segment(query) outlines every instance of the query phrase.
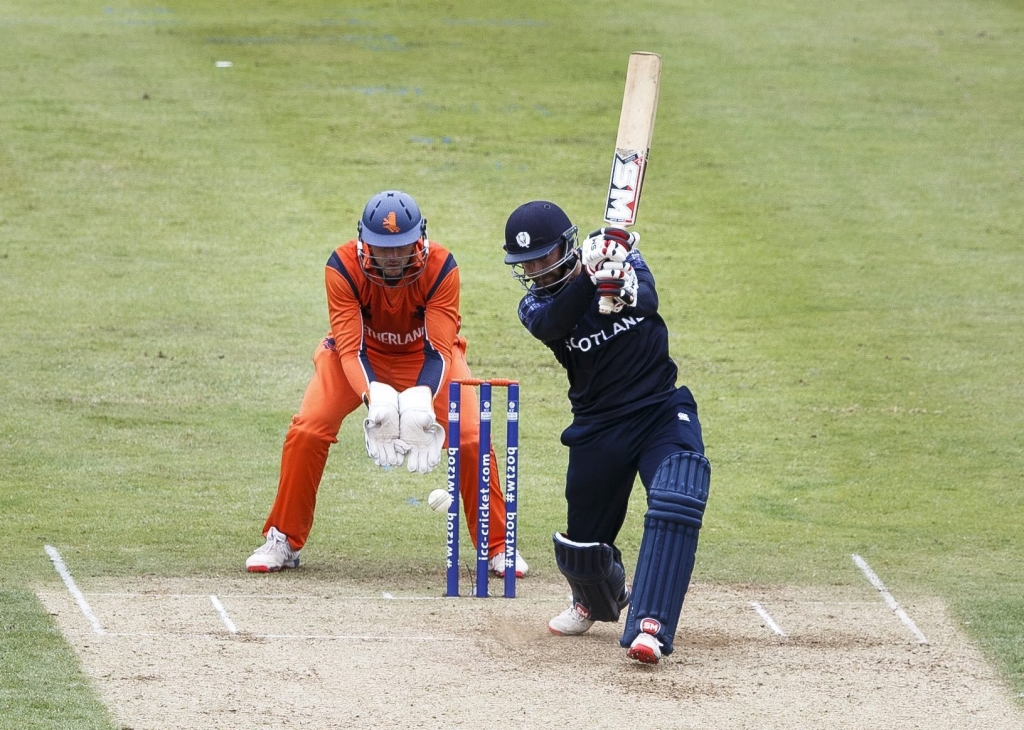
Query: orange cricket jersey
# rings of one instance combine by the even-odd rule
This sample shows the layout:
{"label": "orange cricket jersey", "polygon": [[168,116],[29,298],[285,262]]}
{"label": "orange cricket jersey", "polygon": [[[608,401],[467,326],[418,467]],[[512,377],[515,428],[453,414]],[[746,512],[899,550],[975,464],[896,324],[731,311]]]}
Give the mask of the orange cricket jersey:
{"label": "orange cricket jersey", "polygon": [[354,238],[336,249],[326,264],[325,276],[331,332],[345,375],[354,391],[366,397],[371,381],[385,382],[400,391],[415,385],[427,385],[436,396],[451,375],[452,355],[461,325],[459,314],[460,276],[455,260],[450,251],[430,240],[422,274],[410,284],[392,288],[371,281],[366,277],[358,257],[357,242]]}
{"label": "orange cricket jersey", "polygon": [[[453,256],[438,244],[430,242],[422,274],[406,286],[391,288],[368,280],[358,260],[356,240],[338,246],[327,262],[325,276],[331,332],[329,340],[314,355],[315,372],[285,438],[277,496],[264,527],[264,535],[272,526],[285,533],[293,550],[303,548],[312,526],[317,493],[330,448],[345,417],[359,406],[358,396],[366,398],[371,380],[386,383],[400,391],[416,385],[428,385],[434,394],[434,412],[439,424],[447,430],[448,403],[445,386],[450,379],[471,376],[464,358],[466,343],[460,335],[459,303],[460,275]],[[461,443],[466,464],[479,464],[478,400],[474,388],[464,388]],[[496,468],[490,474],[489,557],[504,552],[505,505]],[[477,538],[477,470],[468,467],[462,470],[459,487],[467,526],[475,545]],[[494,448],[489,444],[491,464],[497,464]]]}

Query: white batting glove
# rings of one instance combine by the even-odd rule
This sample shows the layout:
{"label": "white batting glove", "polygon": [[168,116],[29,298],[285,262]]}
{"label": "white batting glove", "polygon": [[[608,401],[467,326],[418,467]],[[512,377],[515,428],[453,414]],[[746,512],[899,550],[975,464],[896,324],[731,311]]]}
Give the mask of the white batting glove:
{"label": "white batting glove", "polygon": [[402,442],[408,447],[407,458],[407,467],[409,471],[424,474],[429,472],[440,462],[440,454],[445,436],[443,428],[438,424],[434,413],[432,392],[428,386],[416,386],[399,393],[400,433]]}
{"label": "white batting glove", "polygon": [[399,394],[392,386],[377,382],[370,382],[368,413],[363,422],[364,435],[367,452],[376,465],[383,467],[397,466],[401,464],[408,447],[400,440]]}
{"label": "white batting glove", "polygon": [[581,259],[589,275],[593,278],[595,271],[599,269],[603,263],[610,261],[620,263],[625,262],[630,250],[639,243],[639,234],[630,232],[624,229],[608,227],[590,233],[581,246]]}
{"label": "white batting glove", "polygon": [[606,261],[593,275],[599,298],[599,313],[604,314],[610,314],[617,313],[627,306],[635,306],[638,288],[638,281],[635,270],[629,263],[623,262]]}

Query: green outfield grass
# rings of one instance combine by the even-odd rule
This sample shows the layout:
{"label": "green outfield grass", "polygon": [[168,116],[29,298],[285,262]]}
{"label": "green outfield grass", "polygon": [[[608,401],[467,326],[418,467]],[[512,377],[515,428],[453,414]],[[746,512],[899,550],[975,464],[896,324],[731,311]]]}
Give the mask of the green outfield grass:
{"label": "green outfield grass", "polygon": [[[862,554],[898,596],[941,595],[1018,694],[1024,692],[1024,252],[1024,7],[1014,2],[864,2],[837,7],[811,2],[635,2],[551,2],[437,3],[218,2],[102,3],[7,0],[0,8],[0,501],[5,536],[0,557],[1,660],[0,723],[3,728],[114,727],[32,590],[56,579],[42,546],[55,545],[78,576],[236,574],[255,545],[276,487],[281,441],[311,371],[310,355],[327,328],[322,268],[332,248],[351,237],[365,199],[382,188],[402,187],[420,201],[434,237],[454,251],[462,268],[464,325],[476,374],[519,377],[523,382],[521,544],[537,573],[555,575],[549,534],[562,525],[564,453],[557,436],[568,420],[564,376],[545,348],[529,338],[514,315],[519,293],[499,253],[505,217],[520,202],[543,197],[560,203],[584,232],[599,225],[628,52],[647,49],[663,54],[663,88],[638,231],[658,282],[681,378],[698,397],[714,477],[695,578],[700,581],[819,585],[862,582],[849,554]],[[365,456],[356,419],[344,426],[326,473],[302,580],[359,578],[441,590],[442,526],[424,499],[444,478],[379,472]],[[644,504],[637,495],[621,543],[631,561],[638,543]]]}

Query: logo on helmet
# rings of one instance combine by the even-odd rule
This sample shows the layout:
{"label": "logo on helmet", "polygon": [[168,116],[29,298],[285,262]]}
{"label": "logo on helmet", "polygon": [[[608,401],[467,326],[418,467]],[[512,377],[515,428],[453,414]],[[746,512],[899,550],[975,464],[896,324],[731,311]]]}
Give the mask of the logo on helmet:
{"label": "logo on helmet", "polygon": [[649,634],[656,634],[661,630],[661,626],[660,622],[652,618],[643,618],[640,622],[640,631]]}
{"label": "logo on helmet", "polygon": [[517,234],[516,241],[519,246],[523,248],[528,248],[530,244],[531,239],[529,233],[524,231]]}
{"label": "logo on helmet", "polygon": [[397,223],[396,215],[394,211],[390,211],[382,222],[382,226],[388,231],[392,233],[399,233],[401,230]]}

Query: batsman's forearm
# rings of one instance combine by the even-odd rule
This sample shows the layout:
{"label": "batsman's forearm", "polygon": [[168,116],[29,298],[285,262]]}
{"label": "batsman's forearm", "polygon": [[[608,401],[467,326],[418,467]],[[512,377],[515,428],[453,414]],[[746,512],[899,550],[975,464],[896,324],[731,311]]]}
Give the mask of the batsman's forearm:
{"label": "batsman's forearm", "polygon": [[658,312],[659,300],[653,276],[648,269],[637,270],[638,286],[637,299],[634,307],[629,311],[637,316],[643,317],[652,316]]}

